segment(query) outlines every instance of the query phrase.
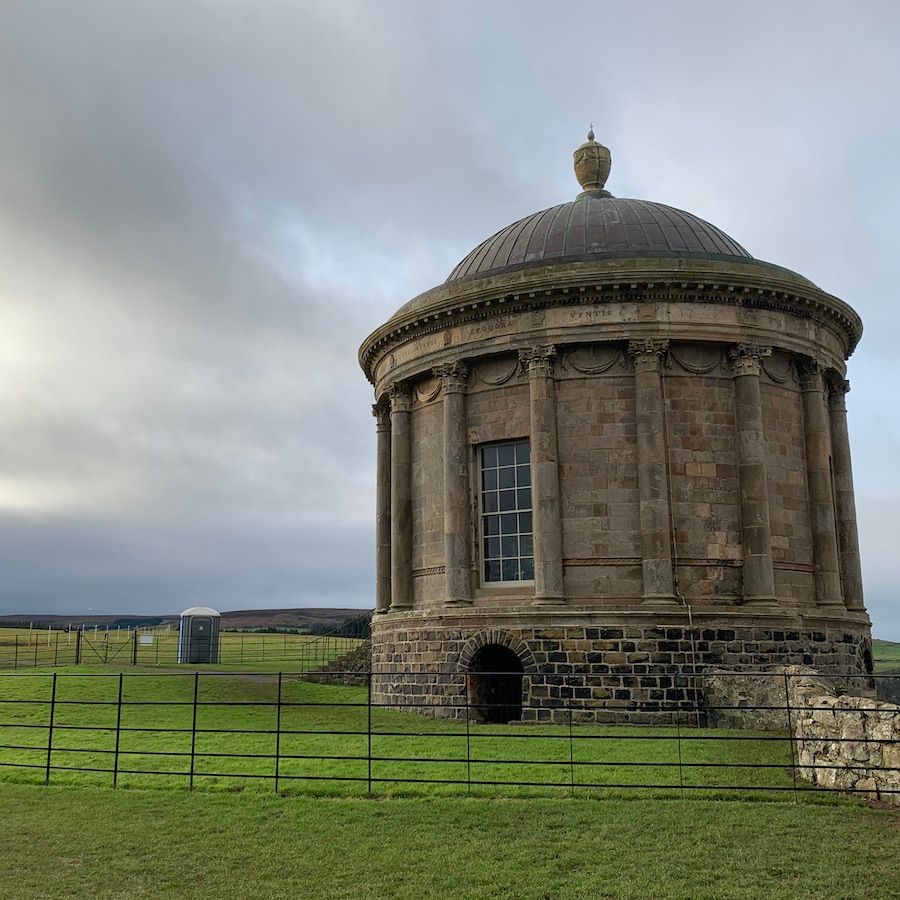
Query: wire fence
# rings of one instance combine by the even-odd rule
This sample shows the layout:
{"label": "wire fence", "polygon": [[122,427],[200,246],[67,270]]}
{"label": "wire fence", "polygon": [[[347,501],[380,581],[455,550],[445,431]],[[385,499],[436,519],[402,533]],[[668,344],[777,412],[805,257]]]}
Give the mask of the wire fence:
{"label": "wire fence", "polygon": [[[900,793],[900,745],[896,714],[873,700],[840,697],[826,706],[792,708],[790,675],[783,675],[783,695],[766,703],[708,702],[709,691],[691,692],[704,675],[677,676],[686,698],[654,704],[657,726],[634,726],[579,722],[586,709],[564,699],[554,704],[554,724],[492,721],[510,712],[510,698],[483,692],[473,697],[471,678],[463,673],[437,673],[465,698],[461,704],[390,698],[386,691],[405,679],[412,685],[437,674],[386,671],[337,673],[362,682],[359,686],[321,684],[301,674],[240,672],[146,673],[122,671],[105,673],[0,673],[0,777],[48,784],[74,782],[134,787],[175,787],[240,790],[250,785],[280,793],[317,792],[371,794],[397,791],[510,795],[525,792],[577,795],[638,790],[682,796],[695,792],[747,795],[778,794],[791,797],[828,792],[826,770],[838,784],[843,774],[863,770],[880,779],[879,786],[845,787],[849,792],[884,798]],[[842,711],[855,715],[886,716],[887,727],[868,734],[836,734],[826,740],[831,750],[844,744],[864,747],[866,758],[829,763],[813,753],[824,741],[796,733],[797,717]],[[766,679],[772,685],[772,673],[714,674],[714,678]],[[478,673],[489,686],[492,679],[529,678],[521,673]],[[515,713],[544,707],[525,700]],[[762,720],[775,721],[775,731],[757,730]]]}
{"label": "wire fence", "polygon": [[[74,629],[70,631],[0,628],[0,669],[19,669],[81,665],[173,666],[179,662],[179,635],[177,631],[154,629],[100,630]],[[364,615],[324,635],[286,633],[220,632],[218,646],[218,664],[240,666],[288,660],[296,671],[302,671],[320,667],[356,649],[368,636],[368,616]]]}

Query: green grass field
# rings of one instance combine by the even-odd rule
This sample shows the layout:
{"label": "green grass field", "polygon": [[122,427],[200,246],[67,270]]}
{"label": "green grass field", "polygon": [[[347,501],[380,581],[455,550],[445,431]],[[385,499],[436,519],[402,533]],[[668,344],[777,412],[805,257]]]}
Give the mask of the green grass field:
{"label": "green grass field", "polygon": [[[254,668],[281,661],[296,661],[298,668],[308,669],[325,663],[353,649],[360,642],[352,638],[282,633],[233,632],[225,631],[220,634],[220,664],[232,667]],[[0,670],[74,664],[76,651],[76,637],[74,633],[61,631],[35,630],[24,628],[0,628]],[[105,631],[85,630],[81,646],[81,664],[130,664],[134,650],[132,633],[125,629]],[[137,646],[137,664],[143,666],[171,666],[177,664],[178,636],[175,630],[140,631]],[[280,667],[272,665],[271,670],[275,671]]]}
{"label": "green grass field", "polygon": [[281,798],[252,794],[186,794],[0,784],[2,900],[59,900],[63,898],[211,900],[254,898],[274,900],[580,900],[587,898],[694,900],[878,900],[898,897],[897,860],[900,856],[900,813],[853,804],[836,805],[618,798],[599,800],[421,798],[392,800]]}
{"label": "green grass field", "polygon": [[874,667],[876,672],[888,672],[895,671],[900,672],[900,643],[881,640],[873,640],[872,647]]}
{"label": "green grass field", "polygon": [[[120,673],[105,666],[57,674],[51,785],[44,787],[51,673],[0,673],[0,713],[0,751],[0,856],[5,861],[0,898],[296,898],[355,900],[638,898],[886,898],[899,896],[896,865],[900,850],[900,811],[875,808],[835,793],[792,792],[790,745],[779,736],[683,727],[574,726],[533,726],[484,726],[454,722],[383,709],[372,710],[372,798],[367,798],[370,740],[365,688],[316,684],[283,677],[280,739],[269,732],[278,721],[277,682],[272,676],[200,674],[193,794],[186,774],[150,775],[148,771],[189,771],[195,675],[164,676],[149,669],[123,670],[117,789],[112,790]],[[272,776],[278,740],[281,797]]]}
{"label": "green grass field", "polygon": [[[274,792],[275,756],[278,752],[279,791],[291,794],[366,795],[370,789],[377,795],[597,795],[637,789],[654,797],[704,793],[791,797],[791,744],[781,736],[720,729],[624,726],[484,725],[424,717],[378,707],[371,711],[371,738],[365,688],[316,684],[284,677],[279,725],[276,678],[202,673],[198,681],[197,733],[194,739],[193,787],[203,790],[238,790],[255,793]],[[185,789],[190,781],[194,684],[194,674],[160,675],[143,669],[122,672],[122,704],[117,741],[119,673],[104,667],[62,671],[57,677],[50,779],[53,784],[110,785],[116,769],[119,788]],[[0,733],[0,780],[39,783],[45,780],[52,674],[0,674],[0,700]]]}

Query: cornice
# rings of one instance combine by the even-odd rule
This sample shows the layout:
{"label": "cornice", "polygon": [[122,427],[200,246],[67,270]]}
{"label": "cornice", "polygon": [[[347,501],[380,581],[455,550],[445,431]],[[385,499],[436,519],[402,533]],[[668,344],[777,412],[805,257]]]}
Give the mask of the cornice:
{"label": "cornice", "polygon": [[756,261],[726,263],[710,260],[641,259],[599,263],[569,263],[486,277],[466,283],[442,285],[415,298],[366,338],[359,351],[359,363],[371,382],[374,359],[395,344],[451,327],[500,315],[557,306],[595,304],[614,301],[638,303],[683,302],[775,310],[812,321],[832,331],[847,347],[846,357],[852,353],[862,333],[862,320],[849,305],[788,270]]}

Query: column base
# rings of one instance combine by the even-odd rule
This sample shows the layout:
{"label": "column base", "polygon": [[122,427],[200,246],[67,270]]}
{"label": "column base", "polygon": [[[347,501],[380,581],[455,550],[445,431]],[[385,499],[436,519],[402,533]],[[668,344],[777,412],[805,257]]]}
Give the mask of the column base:
{"label": "column base", "polygon": [[542,596],[540,597],[535,597],[532,602],[532,605],[537,606],[557,606],[566,605],[566,600],[564,596]]}
{"label": "column base", "polygon": [[469,607],[473,605],[473,601],[471,599],[463,598],[447,599],[443,605],[446,607],[456,608],[457,607]]}
{"label": "column base", "polygon": [[776,596],[758,595],[755,596],[744,596],[743,601],[743,605],[774,605],[778,603]]}
{"label": "column base", "polygon": [[386,614],[389,610],[386,608],[381,608],[383,609],[376,608],[373,612],[377,615],[381,615]]}
{"label": "column base", "polygon": [[388,612],[412,610],[412,604],[392,604]]}
{"label": "column base", "polygon": [[645,594],[642,599],[642,604],[653,605],[682,605],[675,595],[671,594]]}

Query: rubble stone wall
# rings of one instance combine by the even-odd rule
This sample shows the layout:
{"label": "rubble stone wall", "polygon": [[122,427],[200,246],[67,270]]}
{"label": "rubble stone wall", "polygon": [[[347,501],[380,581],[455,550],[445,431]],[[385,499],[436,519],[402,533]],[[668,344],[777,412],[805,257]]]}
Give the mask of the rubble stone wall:
{"label": "rubble stone wall", "polygon": [[876,700],[866,678],[834,679],[806,667],[790,666],[761,676],[722,671],[706,679],[704,685],[710,721],[724,726],[783,731],[790,730],[796,740],[798,775],[817,786],[860,793],[865,797],[900,806],[900,706]]}

